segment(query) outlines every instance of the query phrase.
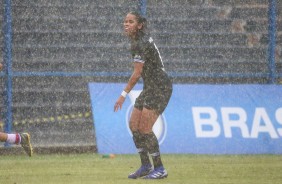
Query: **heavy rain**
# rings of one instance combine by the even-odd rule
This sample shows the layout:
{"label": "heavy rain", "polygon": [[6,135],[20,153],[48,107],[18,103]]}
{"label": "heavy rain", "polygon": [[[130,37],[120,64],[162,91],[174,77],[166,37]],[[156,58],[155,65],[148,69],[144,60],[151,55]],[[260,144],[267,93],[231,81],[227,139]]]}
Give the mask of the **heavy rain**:
{"label": "heavy rain", "polygon": [[[160,116],[154,130],[159,140],[164,153],[179,154],[282,154],[281,144],[282,134],[281,127],[282,99],[274,94],[281,94],[282,72],[282,1],[274,0],[150,0],[47,0],[1,0],[0,23],[2,30],[0,34],[1,48],[0,56],[3,68],[0,73],[1,87],[1,108],[0,131],[8,133],[19,132],[30,132],[34,154],[63,153],[101,153],[97,141],[109,147],[104,152],[110,154],[137,153],[128,126],[128,119],[131,111],[133,94],[127,100],[128,110],[121,111],[124,115],[120,118],[106,112],[110,106],[112,111],[115,102],[131,76],[133,70],[130,49],[130,40],[125,36],[123,25],[126,14],[131,11],[141,12],[148,19],[148,30],[159,50],[165,69],[175,86],[172,97],[165,116]],[[181,116],[176,113],[191,114],[190,120],[197,124],[190,123],[188,132],[179,132],[183,140],[190,140],[186,135],[194,136],[193,140],[201,145],[194,150],[186,149],[184,143],[177,148],[163,147],[168,142],[171,131],[176,130],[177,122],[173,122],[174,126],[170,125],[170,118],[182,122]],[[216,145],[207,148],[202,139],[207,138],[221,137],[224,143],[228,145],[228,140],[239,136],[234,142],[258,138],[258,146],[260,141],[271,144],[269,150],[260,149],[256,152],[250,151],[242,145],[235,147],[241,150],[216,149]],[[192,92],[197,93],[197,88],[185,91],[185,85],[196,87],[206,86],[207,92],[211,89],[218,91],[209,93],[217,97],[211,99],[206,96],[198,97],[199,106],[207,106],[208,108],[193,107],[186,111],[184,106],[176,105],[180,101],[197,103],[192,97],[183,99],[175,97],[180,90],[179,95],[187,95]],[[264,93],[273,93],[275,105],[269,108],[262,107],[258,96],[246,90],[254,90],[257,95],[258,90],[264,90],[268,85],[275,86]],[[238,93],[247,102],[230,109],[224,105],[232,106],[232,102],[222,98],[232,96],[230,86],[239,86]],[[0,147],[0,155],[20,155],[24,153],[18,146],[1,142]],[[130,138],[127,143],[132,147],[127,151],[111,142],[110,137],[106,137],[108,132],[113,139],[124,139],[118,136],[123,134]],[[103,115],[107,117],[103,125],[96,126],[97,120],[103,119]],[[110,122],[122,127],[116,133]],[[105,95],[105,99],[98,103],[96,97]],[[214,100],[218,100],[214,108],[208,103]],[[169,111],[178,107],[179,111],[172,110],[173,118]],[[137,87],[142,86],[143,81],[139,80]],[[250,105],[242,106],[248,103],[258,104],[258,106]],[[100,84],[106,85],[108,88],[100,88]],[[167,130],[157,133],[158,128]],[[217,92],[228,91],[217,96]],[[95,89],[101,90],[96,95]],[[212,122],[206,123],[206,118]]]}

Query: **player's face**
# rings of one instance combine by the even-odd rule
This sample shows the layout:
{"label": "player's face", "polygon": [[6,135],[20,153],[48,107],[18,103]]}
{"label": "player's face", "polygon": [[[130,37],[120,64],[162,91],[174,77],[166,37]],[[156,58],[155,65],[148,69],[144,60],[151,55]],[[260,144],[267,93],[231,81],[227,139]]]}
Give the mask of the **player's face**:
{"label": "player's face", "polygon": [[129,13],[129,15],[128,13],[124,20],[124,31],[127,36],[133,38],[136,36],[138,30],[142,28],[142,24],[139,24],[135,15]]}

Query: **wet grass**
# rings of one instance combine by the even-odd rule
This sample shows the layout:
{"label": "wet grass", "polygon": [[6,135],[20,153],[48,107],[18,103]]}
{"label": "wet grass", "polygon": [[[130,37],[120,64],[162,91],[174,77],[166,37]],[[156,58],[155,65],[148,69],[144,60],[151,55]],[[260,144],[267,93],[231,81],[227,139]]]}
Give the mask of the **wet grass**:
{"label": "wet grass", "polygon": [[0,156],[0,183],[7,184],[36,184],[40,183],[45,184],[99,184],[127,184],[132,183],[137,184],[144,183],[181,184],[258,184],[280,184],[282,180],[282,155],[198,155],[163,155],[163,161],[169,174],[168,178],[162,180],[152,181],[142,180],[144,179],[133,180],[127,179],[127,175],[139,166],[139,162],[138,155],[118,155],[114,158],[103,158],[98,154],[78,154],[76,155],[36,155],[31,158],[24,156]]}

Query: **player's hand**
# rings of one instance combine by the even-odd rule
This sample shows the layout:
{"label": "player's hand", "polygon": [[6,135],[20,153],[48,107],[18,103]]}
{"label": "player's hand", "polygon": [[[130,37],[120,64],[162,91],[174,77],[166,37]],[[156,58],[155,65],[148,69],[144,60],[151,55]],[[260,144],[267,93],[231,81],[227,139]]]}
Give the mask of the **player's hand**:
{"label": "player's hand", "polygon": [[116,102],[114,106],[114,112],[116,112],[120,109],[121,109],[123,104],[125,100],[126,99],[122,96],[120,96]]}
{"label": "player's hand", "polygon": [[0,72],[3,68],[3,66],[0,62]]}

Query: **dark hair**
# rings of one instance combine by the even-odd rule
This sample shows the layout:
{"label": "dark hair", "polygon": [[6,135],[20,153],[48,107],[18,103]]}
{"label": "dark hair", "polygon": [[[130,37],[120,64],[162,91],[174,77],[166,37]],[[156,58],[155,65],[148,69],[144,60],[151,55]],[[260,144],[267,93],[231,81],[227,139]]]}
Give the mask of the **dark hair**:
{"label": "dark hair", "polygon": [[131,11],[131,12],[128,13],[131,14],[135,16],[137,20],[138,23],[141,24],[142,24],[142,28],[138,31],[137,35],[140,36],[146,35],[145,34],[147,31],[147,19],[144,17],[139,13],[135,11]]}

